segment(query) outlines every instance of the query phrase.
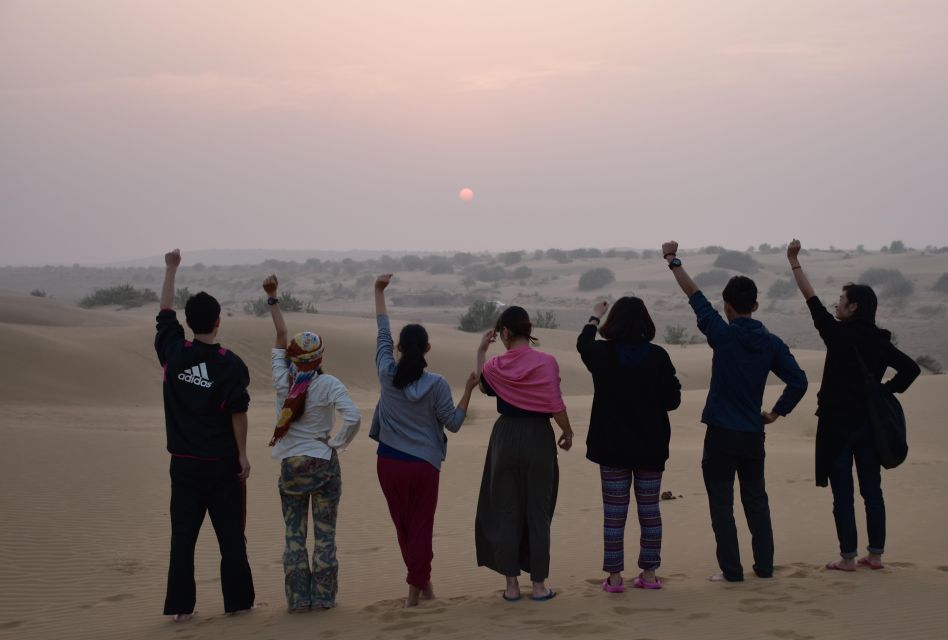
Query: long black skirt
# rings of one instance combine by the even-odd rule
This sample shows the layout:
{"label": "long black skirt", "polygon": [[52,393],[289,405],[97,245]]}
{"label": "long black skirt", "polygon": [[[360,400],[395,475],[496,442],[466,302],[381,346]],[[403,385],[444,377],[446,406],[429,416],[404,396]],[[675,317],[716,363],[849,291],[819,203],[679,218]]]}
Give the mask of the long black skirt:
{"label": "long black skirt", "polygon": [[475,538],[478,566],[485,566],[505,576],[518,576],[521,571],[529,573],[532,581],[539,582],[548,578],[550,561],[550,528],[557,498],[559,475],[555,437],[549,419],[538,417],[518,417],[500,416],[493,427],[485,463],[476,513]]}

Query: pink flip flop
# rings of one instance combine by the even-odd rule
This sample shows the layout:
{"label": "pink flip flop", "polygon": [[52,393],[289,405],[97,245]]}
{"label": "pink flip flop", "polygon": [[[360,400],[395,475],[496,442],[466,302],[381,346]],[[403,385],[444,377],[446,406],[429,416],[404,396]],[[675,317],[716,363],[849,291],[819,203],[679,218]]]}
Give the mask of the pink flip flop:
{"label": "pink flip flop", "polygon": [[857,565],[868,567],[873,570],[879,570],[884,568],[884,564],[880,562],[876,563],[871,562],[868,558],[862,557],[857,560]]}
{"label": "pink flip flop", "polygon": [[664,586],[661,580],[657,578],[654,582],[648,582],[643,579],[641,575],[634,579],[633,584],[635,588],[655,590],[656,589],[660,589]]}
{"label": "pink flip flop", "polygon": [[610,585],[608,578],[602,582],[602,590],[609,593],[622,593],[625,591],[624,582],[620,577],[620,583],[617,585]]}

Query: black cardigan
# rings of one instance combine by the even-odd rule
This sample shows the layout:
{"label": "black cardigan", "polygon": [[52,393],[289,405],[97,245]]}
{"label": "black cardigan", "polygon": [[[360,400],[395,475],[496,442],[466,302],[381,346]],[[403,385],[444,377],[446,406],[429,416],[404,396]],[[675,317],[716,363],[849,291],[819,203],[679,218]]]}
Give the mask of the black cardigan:
{"label": "black cardigan", "polygon": [[600,465],[656,471],[662,471],[669,454],[670,428],[667,412],[680,406],[681,388],[674,367],[666,351],[653,343],[626,343],[596,340],[596,325],[586,324],[577,341],[577,348],[584,363],[593,376],[594,394],[587,441],[587,458]]}
{"label": "black cardigan", "polygon": [[830,468],[834,459],[847,440],[852,430],[866,424],[869,418],[863,383],[863,375],[859,357],[877,381],[881,380],[890,366],[897,374],[884,385],[893,393],[903,393],[920,373],[920,368],[910,357],[895,347],[891,340],[891,333],[865,321],[838,322],[826,309],[816,295],[806,301],[814,324],[827,348],[821,386],[818,396],[818,424],[816,440],[816,485],[826,486]]}

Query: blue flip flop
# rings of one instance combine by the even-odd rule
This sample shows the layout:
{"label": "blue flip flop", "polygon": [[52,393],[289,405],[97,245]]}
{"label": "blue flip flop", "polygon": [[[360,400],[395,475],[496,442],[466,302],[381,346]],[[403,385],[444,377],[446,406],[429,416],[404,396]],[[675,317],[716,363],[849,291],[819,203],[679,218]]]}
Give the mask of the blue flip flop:
{"label": "blue flip flop", "polygon": [[507,596],[505,592],[502,592],[502,597],[505,601],[510,602],[516,602],[520,600],[521,600],[522,596],[520,595],[513,597],[512,598]]}
{"label": "blue flip flop", "polygon": [[545,595],[541,596],[535,596],[531,595],[530,599],[534,601],[547,601],[552,599],[558,594],[552,589],[548,589],[548,591]]}

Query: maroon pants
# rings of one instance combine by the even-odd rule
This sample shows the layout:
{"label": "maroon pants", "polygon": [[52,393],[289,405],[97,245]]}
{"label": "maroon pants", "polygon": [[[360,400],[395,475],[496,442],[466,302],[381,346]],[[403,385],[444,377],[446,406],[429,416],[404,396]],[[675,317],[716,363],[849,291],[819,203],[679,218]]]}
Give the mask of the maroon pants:
{"label": "maroon pants", "polygon": [[410,585],[423,590],[429,585],[431,572],[433,524],[437,503],[440,472],[429,463],[421,461],[406,461],[380,456],[377,462],[377,474],[395,527],[400,548],[408,572],[406,582]]}

